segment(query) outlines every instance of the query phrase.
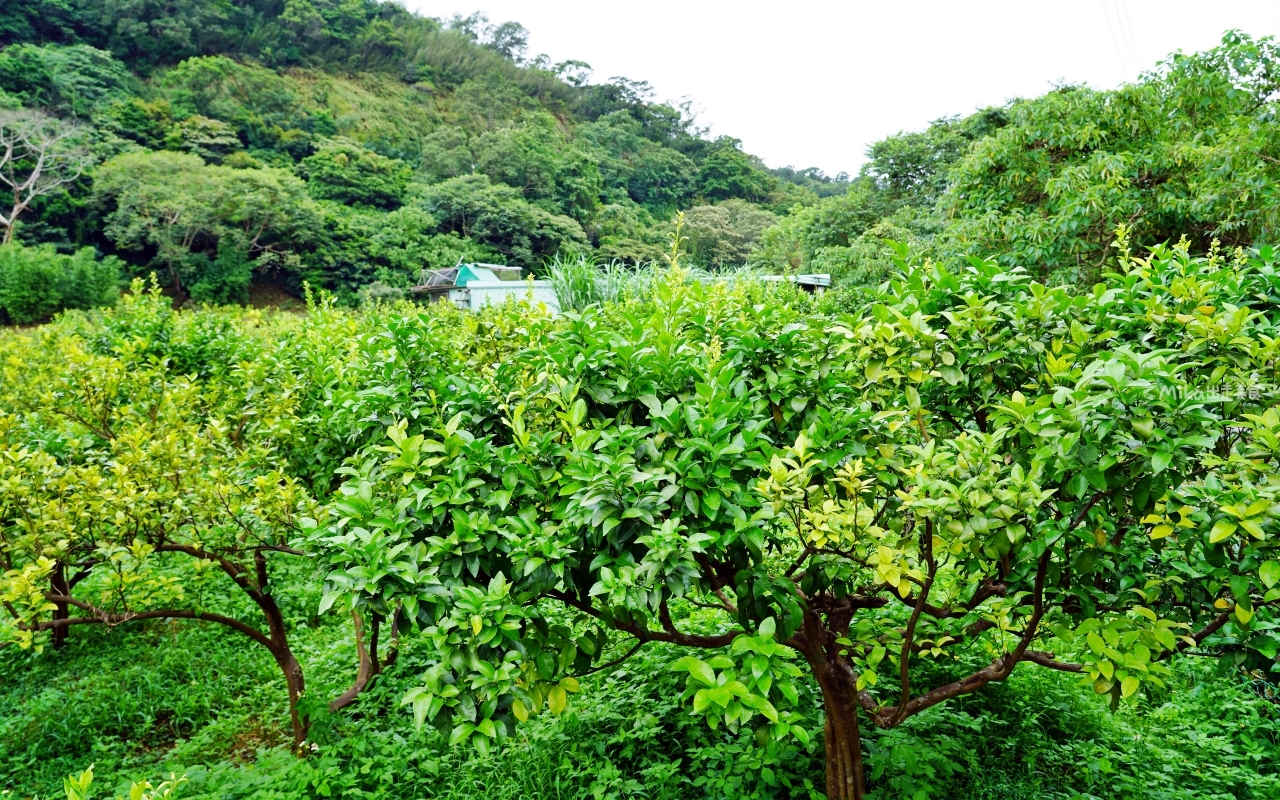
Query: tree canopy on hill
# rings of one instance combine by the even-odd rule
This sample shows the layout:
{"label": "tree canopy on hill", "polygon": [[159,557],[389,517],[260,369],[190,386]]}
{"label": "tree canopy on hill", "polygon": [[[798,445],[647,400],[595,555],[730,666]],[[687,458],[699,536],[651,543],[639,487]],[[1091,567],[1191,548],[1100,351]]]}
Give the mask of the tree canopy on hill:
{"label": "tree canopy on hill", "polygon": [[888,241],[909,242],[935,258],[953,261],[993,254],[1006,266],[1022,265],[1067,281],[1093,281],[1110,254],[1109,245],[1116,226],[1123,223],[1143,242],[1175,242],[1186,234],[1200,253],[1215,239],[1230,246],[1275,240],[1280,222],[1280,135],[1275,120],[1280,107],[1280,49],[1271,37],[1256,40],[1231,30],[1216,48],[1197,54],[1176,53],[1132,83],[1110,91],[1063,85],[1037,98],[1021,99],[965,117],[940,119],[923,132],[897,134],[869,147],[869,160],[847,193],[795,211],[764,237],[756,257],[779,268],[834,272],[852,280],[879,280],[891,266],[894,252]]}
{"label": "tree canopy on hill", "polygon": [[[670,216],[693,206],[739,199],[778,213],[846,186],[814,169],[771,172],[730,136],[710,140],[685,108],[655,102],[649,84],[618,77],[593,84],[588,64],[528,56],[526,31],[517,23],[492,24],[482,15],[441,20],[417,16],[395,5],[373,0],[163,4],[109,2],[22,0],[0,11],[0,104],[20,113],[55,114],[89,131],[92,154],[103,165],[58,197],[33,206],[16,227],[21,241],[65,248],[88,245],[123,256],[139,274],[159,267],[179,294],[213,261],[242,264],[226,274],[238,287],[252,270],[269,270],[296,291],[304,279],[349,298],[371,280],[403,287],[424,267],[451,266],[460,253],[487,253],[535,271],[558,250],[595,251],[633,263],[652,260],[665,240]],[[229,238],[225,222],[236,210],[202,203],[203,232],[164,243],[125,224],[131,198],[174,189],[146,185],[157,172],[144,169],[123,178],[119,165],[170,162],[161,153],[192,155],[191,185],[197,188],[240,172],[297,176],[306,191],[289,193],[294,217],[327,220],[322,234],[313,226],[296,227],[264,248],[254,235]],[[456,246],[427,248],[368,240],[363,220],[402,208],[415,210],[416,238],[458,237]],[[760,231],[757,225],[727,232],[743,259]],[[242,287],[201,294],[194,299],[244,299]],[[410,216],[384,221],[396,229]]]}

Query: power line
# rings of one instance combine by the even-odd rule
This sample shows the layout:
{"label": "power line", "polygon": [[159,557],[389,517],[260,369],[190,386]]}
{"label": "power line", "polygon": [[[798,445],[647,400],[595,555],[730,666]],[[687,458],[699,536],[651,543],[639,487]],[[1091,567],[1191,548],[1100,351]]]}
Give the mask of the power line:
{"label": "power line", "polygon": [[1107,4],[1107,0],[1101,0],[1101,4],[1103,9],[1107,24],[1122,72],[1127,73],[1129,70],[1122,47],[1116,33],[1116,28],[1111,19],[1111,12]]}
{"label": "power line", "polygon": [[1143,65],[1143,61],[1139,55],[1140,51],[1128,11],[1126,0],[1117,0],[1123,21],[1123,27],[1126,33],[1132,54],[1135,62],[1134,66],[1137,71],[1141,71]]}

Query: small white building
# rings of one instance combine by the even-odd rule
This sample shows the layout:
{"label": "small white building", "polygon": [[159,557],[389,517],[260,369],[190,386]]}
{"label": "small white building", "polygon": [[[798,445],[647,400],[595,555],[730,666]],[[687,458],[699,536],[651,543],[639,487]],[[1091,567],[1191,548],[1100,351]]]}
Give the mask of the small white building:
{"label": "small white building", "polygon": [[550,282],[543,280],[520,280],[520,267],[474,263],[470,263],[443,270],[424,270],[420,285],[412,288],[411,292],[427,295],[433,299],[448,299],[460,308],[477,311],[487,305],[504,303],[508,298],[527,299],[546,305],[553,314],[559,311],[558,300]]}

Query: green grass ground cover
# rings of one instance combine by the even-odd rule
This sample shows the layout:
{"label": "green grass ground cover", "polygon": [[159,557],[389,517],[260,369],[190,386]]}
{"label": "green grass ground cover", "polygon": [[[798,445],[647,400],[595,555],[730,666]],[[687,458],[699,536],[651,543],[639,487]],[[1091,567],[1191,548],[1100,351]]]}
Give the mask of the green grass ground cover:
{"label": "green grass ground cover", "polygon": [[[63,777],[93,764],[100,791],[123,792],[131,781],[185,771],[190,779],[180,796],[192,800],[281,800],[300,797],[567,800],[579,798],[815,798],[822,785],[821,726],[816,712],[810,716],[811,743],[755,743],[750,734],[715,733],[677,707],[672,654],[656,646],[620,670],[593,675],[564,717],[541,716],[487,758],[467,748],[450,749],[438,733],[415,733],[410,714],[395,705],[416,674],[414,650],[408,649],[353,710],[332,716],[323,713],[323,701],[341,691],[355,661],[342,620],[333,616],[296,629],[297,650],[308,672],[316,751],[301,761],[288,752],[281,678],[267,654],[235,635],[197,624],[168,623],[113,632],[77,631],[63,651],[33,655],[10,647],[0,652],[0,783],[16,797],[58,797]],[[1180,664],[1172,690],[1110,711],[1089,689],[1075,686],[1073,676],[1024,669],[994,690],[931,710],[890,731],[866,731],[870,780],[878,798],[1222,798],[1258,800],[1280,797],[1280,705],[1247,675],[1195,659]]]}

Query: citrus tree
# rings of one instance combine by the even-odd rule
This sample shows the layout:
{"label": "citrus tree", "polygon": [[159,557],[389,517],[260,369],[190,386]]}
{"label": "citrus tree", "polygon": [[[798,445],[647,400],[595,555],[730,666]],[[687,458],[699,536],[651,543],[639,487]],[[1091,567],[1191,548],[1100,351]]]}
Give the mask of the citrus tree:
{"label": "citrus tree", "polygon": [[93,625],[109,628],[155,619],[192,619],[227,626],[267,649],[286,678],[294,743],[304,739],[307,721],[297,708],[304,686],[302,670],[289,645],[287,623],[272,576],[280,571],[279,559],[298,553],[287,545],[296,528],[296,515],[310,507],[309,495],[288,472],[280,450],[291,441],[299,395],[288,374],[253,356],[261,350],[251,314],[233,324],[215,312],[178,316],[170,312],[168,300],[135,284],[133,293],[99,323],[69,316],[34,332],[9,334],[0,346],[0,569],[0,598],[9,617],[0,632],[10,643],[39,650],[49,640],[57,647],[74,626]]}
{"label": "citrus tree", "polygon": [[863,796],[861,724],[892,728],[922,710],[1006,678],[1022,663],[1075,674],[1116,703],[1165,680],[1168,658],[1186,650],[1270,663],[1279,643],[1269,607],[1278,599],[1280,408],[1275,405],[1278,282],[1271,251],[1192,258],[1182,246],[1121,260],[1105,282],[1086,292],[1047,285],[978,259],[961,271],[905,263],[903,276],[870,293],[858,315],[828,318],[752,288],[661,282],[651,304],[589,310],[555,324],[533,321],[468,381],[466,359],[441,367],[429,317],[398,319],[366,342],[362,415],[388,422],[386,438],[353,459],[331,514],[310,533],[311,545],[331,564],[324,602],[403,612],[435,656],[406,700],[418,718],[486,751],[532,713],[563,710],[583,674],[611,667],[651,641],[689,649],[673,666],[688,675],[684,699],[714,727],[755,728],[760,736],[805,736],[792,713],[800,673],[806,670],[822,690],[829,797]]}

